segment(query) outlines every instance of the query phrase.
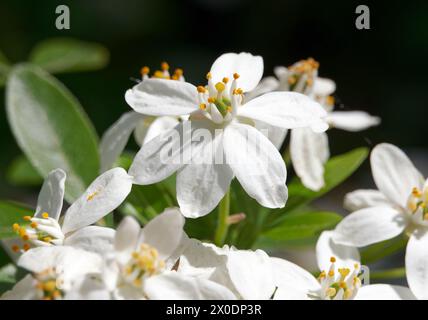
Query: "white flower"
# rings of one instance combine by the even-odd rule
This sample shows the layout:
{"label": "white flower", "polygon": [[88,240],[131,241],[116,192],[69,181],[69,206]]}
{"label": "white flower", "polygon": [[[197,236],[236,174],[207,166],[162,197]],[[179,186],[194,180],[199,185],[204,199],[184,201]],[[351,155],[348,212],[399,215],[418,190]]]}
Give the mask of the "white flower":
{"label": "white flower", "polygon": [[[253,90],[263,74],[263,61],[261,57],[245,53],[229,53],[221,56],[215,61],[208,76],[208,85],[196,87],[186,82],[151,79],[146,80],[127,92],[125,98],[129,105],[136,111],[144,114],[156,116],[169,116],[190,115],[189,121],[183,121],[173,129],[158,136],[143,146],[135,158],[129,172],[133,175],[137,184],[149,184],[158,182],[177,172],[177,197],[182,213],[187,217],[199,217],[212,211],[227,192],[231,181],[235,176],[249,195],[257,200],[261,205],[271,208],[283,207],[287,199],[286,176],[286,168],[279,153],[269,140],[254,127],[256,121],[283,128],[294,128],[309,127],[318,131],[323,131],[328,127],[322,118],[326,115],[325,110],[315,101],[299,93],[283,92],[273,92],[246,102],[244,93]],[[162,155],[164,151],[172,148],[174,161],[162,161]],[[192,150],[189,163],[183,162],[190,145]],[[202,129],[209,133],[209,137],[198,135]],[[191,136],[191,141],[187,140],[187,135]]]}
{"label": "white flower", "polygon": [[117,229],[114,244],[114,254],[106,256],[106,267],[104,273],[104,280],[108,289],[115,299],[218,299],[230,299],[234,296],[224,287],[211,281],[192,278],[171,270],[176,262],[174,253],[185,236],[183,231],[184,219],[179,210],[174,208],[166,210],[152,220],[142,229],[134,218],[126,216]]}
{"label": "white flower", "polygon": [[97,254],[80,249],[66,246],[50,246],[31,249],[23,254],[18,261],[19,266],[31,272],[17,283],[14,288],[3,295],[1,299],[49,300],[58,299],[82,299],[83,297],[97,299],[103,298],[103,295],[89,296],[80,294],[82,283],[95,283],[90,280],[92,276],[96,276],[101,271],[102,263],[102,258]]}
{"label": "white flower", "polygon": [[343,244],[361,247],[393,238],[404,232],[409,236],[406,252],[406,273],[409,286],[414,294],[420,299],[428,299],[428,256],[426,250],[428,243],[428,205],[428,183],[414,166],[408,157],[400,149],[393,145],[384,143],[376,146],[371,153],[371,167],[374,180],[378,190],[357,190],[347,195],[345,199],[345,206],[356,211],[343,219],[336,227],[334,241]]}
{"label": "white flower", "polygon": [[[317,101],[324,107],[327,112],[326,120],[331,127],[354,132],[363,130],[380,123],[380,119],[362,111],[334,111],[334,99],[332,95],[337,87],[333,80],[318,77],[318,70],[319,64],[311,58],[300,61],[288,68],[280,67],[275,68],[275,73],[278,79],[271,77],[263,79],[258,87],[251,93],[251,97],[255,97],[263,93],[274,91],[293,91],[305,94]],[[291,130],[290,145],[290,153],[293,165],[297,175],[301,178],[303,184],[310,189],[317,191],[324,186],[324,164],[329,158],[329,151],[328,138],[326,133],[316,133],[306,128],[300,128]],[[269,137],[276,146],[280,148],[287,134],[286,130],[268,128],[270,133]],[[262,124],[258,124],[258,128],[267,128]]]}
{"label": "white flower", "polygon": [[414,299],[412,292],[406,287],[384,284],[362,285],[360,271],[360,258],[357,248],[337,244],[332,241],[332,237],[335,232],[327,231],[321,234],[316,246],[317,260],[321,272],[317,279],[310,273],[298,266],[283,259],[273,258],[274,272],[278,288],[275,294],[275,299],[313,299],[336,300],[348,300],[352,299],[361,300],[389,300]]}
{"label": "white flower", "polygon": [[[132,186],[132,179],[123,168],[114,168],[99,176],[87,189],[68,209],[64,215],[63,222],[59,222],[63,202],[66,174],[62,169],[57,169],[51,172],[44,182],[39,195],[36,211],[33,217],[29,216],[24,217],[28,225],[13,224],[13,228],[24,241],[23,251],[30,249],[30,244],[34,246],[45,246],[64,245],[75,246],[92,251],[101,252],[111,246],[114,233],[113,229],[96,226],[90,226],[118,207],[128,195]],[[19,245],[14,245],[14,251],[20,251]]]}
{"label": "white flower", "polygon": [[[137,144],[142,145],[163,132],[176,126],[182,117],[172,116],[162,116],[158,117],[140,114],[134,111],[130,111],[122,115],[104,134],[101,140],[100,145],[101,173],[111,168],[124,149],[129,139],[130,135],[134,132],[134,137]],[[154,72],[151,78],[163,79],[167,79],[179,81],[185,81],[182,69],[176,69],[171,77],[169,71],[169,66],[165,61],[161,65],[161,69]],[[140,70],[142,77],[141,82],[149,78],[149,67],[144,67]]]}

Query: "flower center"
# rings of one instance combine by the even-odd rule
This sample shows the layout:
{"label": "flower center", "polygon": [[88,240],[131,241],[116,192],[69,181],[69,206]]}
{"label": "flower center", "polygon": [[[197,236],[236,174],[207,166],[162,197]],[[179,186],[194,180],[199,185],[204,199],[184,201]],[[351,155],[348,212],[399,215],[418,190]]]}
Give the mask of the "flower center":
{"label": "flower center", "polygon": [[240,76],[236,72],[233,76],[234,79],[229,86],[229,78],[224,77],[221,82],[213,83],[211,73],[207,74],[208,86],[199,86],[197,87],[199,102],[199,106],[203,116],[218,124],[222,123],[226,121],[231,121],[236,114],[237,108],[243,104],[243,90],[237,87],[237,81]]}
{"label": "flower center", "polygon": [[35,286],[37,290],[38,297],[42,300],[54,300],[61,299],[64,294],[63,290],[61,289],[62,281],[58,276],[58,274],[55,268],[49,268],[34,275],[36,282]]}
{"label": "flower center", "polygon": [[307,58],[309,59],[299,61],[288,68],[287,76],[286,80],[288,87],[288,91],[294,91],[302,93],[307,94],[311,91],[315,79],[318,73],[319,63],[312,58]]}
{"label": "flower center", "polygon": [[151,77],[149,74],[150,74],[150,68],[146,66],[145,66],[140,69],[140,73],[143,81],[144,80],[150,78],[166,79],[173,80],[184,81],[183,70],[179,68],[175,69],[173,74],[171,75],[169,71],[170,68],[168,63],[166,62],[162,62],[161,65],[161,69],[159,70],[155,70]]}
{"label": "flower center", "polygon": [[331,264],[328,271],[323,270],[319,275],[318,280],[321,285],[321,292],[315,295],[322,299],[333,300],[348,300],[354,298],[358,290],[361,286],[361,279],[359,278],[360,268],[359,264],[354,264],[354,270],[352,271],[348,268],[338,268],[337,271],[335,266],[336,258],[331,256],[330,260]]}
{"label": "flower center", "polygon": [[[28,216],[24,216],[23,218],[30,225],[22,226],[17,223],[12,224],[13,230],[20,236],[24,243],[22,250],[27,251],[30,247],[30,243],[36,246],[62,245],[64,238],[64,234],[63,234],[60,226],[56,220],[50,217],[48,213],[44,212],[40,218]],[[14,252],[19,252],[21,248],[15,244],[12,248]]]}
{"label": "flower center", "polygon": [[413,188],[408,198],[407,204],[407,208],[410,214],[419,222],[426,222],[428,219],[428,184],[421,190],[416,187]]}
{"label": "flower center", "polygon": [[130,259],[123,269],[124,280],[138,288],[142,286],[144,279],[160,273],[164,270],[165,266],[165,262],[159,258],[158,251],[154,248],[149,245],[143,243],[140,246],[138,251],[134,251],[131,255]]}

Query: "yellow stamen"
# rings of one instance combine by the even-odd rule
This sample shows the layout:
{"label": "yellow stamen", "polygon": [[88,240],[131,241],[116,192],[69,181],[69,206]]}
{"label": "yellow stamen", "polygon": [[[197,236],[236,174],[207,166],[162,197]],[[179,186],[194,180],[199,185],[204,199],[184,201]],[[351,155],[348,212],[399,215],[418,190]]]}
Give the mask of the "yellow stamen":
{"label": "yellow stamen", "polygon": [[26,221],[31,221],[32,217],[30,216],[25,216],[22,218]]}
{"label": "yellow stamen", "polygon": [[207,99],[209,103],[215,103],[216,99],[214,97],[210,97]]}
{"label": "yellow stamen", "polygon": [[59,290],[55,290],[52,294],[53,298],[57,298],[61,297],[61,292]]}
{"label": "yellow stamen", "polygon": [[213,77],[212,76],[211,72],[208,72],[206,76],[207,80],[209,80]]}
{"label": "yellow stamen", "polygon": [[206,110],[207,107],[205,103],[201,103],[199,106],[200,109],[202,110]]}
{"label": "yellow stamen", "polygon": [[166,77],[162,71],[158,70],[156,70],[153,75],[154,78],[166,79],[169,77]]}
{"label": "yellow stamen", "polygon": [[219,92],[220,92],[224,91],[225,87],[225,84],[221,82],[217,82],[215,85],[216,90]]}
{"label": "yellow stamen", "polygon": [[336,290],[335,288],[331,288],[331,287],[327,289],[326,294],[328,297],[334,297],[336,294]]}
{"label": "yellow stamen", "polygon": [[336,258],[332,256],[330,259],[331,264],[332,263],[335,263],[336,262]]}
{"label": "yellow stamen", "polygon": [[29,236],[26,234],[22,236],[22,238],[24,241],[28,241],[29,240]]}
{"label": "yellow stamen", "polygon": [[43,212],[45,213],[42,213],[42,217],[46,219],[49,218],[49,214],[47,212]]}
{"label": "yellow stamen", "polygon": [[412,190],[412,195],[418,198],[422,196],[422,192],[416,187],[415,186]]}
{"label": "yellow stamen", "polygon": [[201,86],[198,86],[197,89],[198,92],[201,93],[205,93],[206,91],[205,87]]}
{"label": "yellow stamen", "polygon": [[36,222],[33,222],[30,224],[31,228],[36,229],[38,225]]}
{"label": "yellow stamen", "polygon": [[27,251],[31,248],[29,244],[27,243],[26,242],[23,246],[24,251]]}
{"label": "yellow stamen", "polygon": [[333,277],[335,273],[334,270],[330,270],[328,273],[328,275],[329,277]]}
{"label": "yellow stamen", "polygon": [[145,66],[141,68],[140,71],[141,75],[145,75],[149,74],[150,70],[150,68],[146,66]]}
{"label": "yellow stamen", "polygon": [[232,112],[232,107],[231,106],[227,106],[226,109],[227,112]]}
{"label": "yellow stamen", "polygon": [[11,247],[12,251],[16,253],[20,251],[20,247],[18,245],[14,245]]}
{"label": "yellow stamen", "polygon": [[333,106],[335,103],[335,98],[333,96],[329,95],[328,97],[327,95],[326,102],[327,104],[331,106]]}
{"label": "yellow stamen", "polygon": [[20,228],[20,225],[18,223],[14,223],[12,226],[13,230],[16,232],[18,232]]}
{"label": "yellow stamen", "polygon": [[227,84],[229,82],[229,78],[225,77],[222,79],[222,80],[224,84]]}
{"label": "yellow stamen", "polygon": [[50,237],[45,237],[41,240],[44,242],[49,243],[52,241],[52,238]]}
{"label": "yellow stamen", "polygon": [[238,73],[234,73],[233,76],[233,77],[236,81],[240,76]]}
{"label": "yellow stamen", "polygon": [[177,75],[178,77],[182,76],[184,72],[183,73],[183,69],[179,68],[177,68],[176,70],[175,68],[174,75]]}
{"label": "yellow stamen", "polygon": [[346,282],[342,281],[339,283],[339,287],[343,289],[346,289],[347,287]]}
{"label": "yellow stamen", "polygon": [[46,291],[52,292],[52,291],[56,290],[56,282],[55,280],[51,280],[46,282],[43,284],[43,289]]}
{"label": "yellow stamen", "polygon": [[169,66],[167,62],[162,62],[161,64],[161,68],[164,72],[165,71],[169,70]]}

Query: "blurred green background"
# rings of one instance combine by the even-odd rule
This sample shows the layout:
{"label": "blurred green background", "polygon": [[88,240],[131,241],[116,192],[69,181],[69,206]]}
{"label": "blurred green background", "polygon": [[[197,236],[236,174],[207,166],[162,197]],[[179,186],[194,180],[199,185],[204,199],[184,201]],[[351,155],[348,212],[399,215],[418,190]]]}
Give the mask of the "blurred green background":
{"label": "blurred green background", "polygon": [[[428,166],[427,154],[417,150],[426,150],[427,140],[425,131],[427,118],[428,30],[428,1],[395,1],[368,3],[371,13],[371,30],[356,30],[355,25],[355,9],[361,2],[337,0],[316,1],[298,0],[265,0],[261,1],[239,0],[163,0],[45,1],[0,0],[0,48],[12,62],[24,61],[33,46],[38,42],[50,37],[70,37],[101,43],[109,49],[112,58],[108,67],[100,71],[58,75],[59,79],[76,95],[94,123],[100,136],[123,112],[129,110],[123,98],[125,90],[134,84],[130,78],[139,76],[139,69],[144,64],[156,69],[161,61],[167,60],[172,68],[183,67],[187,79],[196,84],[203,83],[205,75],[214,59],[225,51],[246,51],[264,56],[265,62],[265,74],[270,75],[274,66],[291,64],[299,59],[311,56],[321,62],[320,75],[334,79],[338,83],[337,97],[346,109],[364,110],[382,117],[382,126],[359,133],[351,133],[335,130],[329,131],[332,154],[344,152],[359,146],[372,146],[379,142],[387,141],[407,148],[417,156],[416,161]],[[0,91],[1,100],[0,119],[0,198],[22,200],[23,194],[34,194],[35,190],[18,188],[8,184],[5,175],[7,167],[20,152],[7,123],[4,106],[4,87]],[[57,30],[55,26],[55,8],[62,3],[68,5],[71,12],[71,30]],[[340,206],[343,192],[357,187],[368,187],[371,181],[367,162],[364,172],[336,195]],[[137,147],[131,142],[130,147]]]}

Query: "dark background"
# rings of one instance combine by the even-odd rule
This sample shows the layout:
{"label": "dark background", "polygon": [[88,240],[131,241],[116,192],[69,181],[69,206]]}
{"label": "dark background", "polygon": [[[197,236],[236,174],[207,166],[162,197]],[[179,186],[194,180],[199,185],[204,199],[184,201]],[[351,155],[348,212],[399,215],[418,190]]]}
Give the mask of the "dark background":
{"label": "dark background", "polygon": [[[138,77],[140,66],[145,65],[155,68],[165,59],[173,67],[182,67],[188,80],[196,84],[204,83],[204,76],[217,56],[226,51],[246,51],[264,56],[266,75],[270,75],[274,66],[291,64],[299,59],[311,56],[321,62],[320,75],[334,79],[338,85],[337,96],[347,109],[364,110],[381,117],[383,121],[380,127],[357,133],[334,130],[329,132],[332,155],[344,152],[358,146],[372,146],[377,143],[387,141],[407,149],[420,165],[428,166],[426,150],[428,135],[426,128],[427,117],[428,33],[428,1],[385,1],[367,2],[335,0],[313,1],[301,0],[265,1],[235,0],[188,0],[68,1],[32,1],[0,0],[0,49],[14,62],[24,61],[31,49],[37,42],[53,36],[67,36],[103,43],[111,52],[111,61],[108,67],[100,71],[57,76],[79,99],[101,135],[128,108],[123,97],[125,90],[133,84],[129,77]],[[0,89],[0,169],[0,198],[18,198],[24,190],[9,185],[5,178],[5,172],[12,159],[20,153],[6,120],[4,108],[4,89]],[[69,5],[71,13],[71,30],[57,30],[55,26],[55,7],[61,4]],[[355,8],[360,4],[369,5],[371,15],[371,30],[357,30],[355,26]],[[367,162],[360,175],[351,180],[351,185],[337,192],[338,207],[344,191],[359,187],[368,187],[371,181]]]}

